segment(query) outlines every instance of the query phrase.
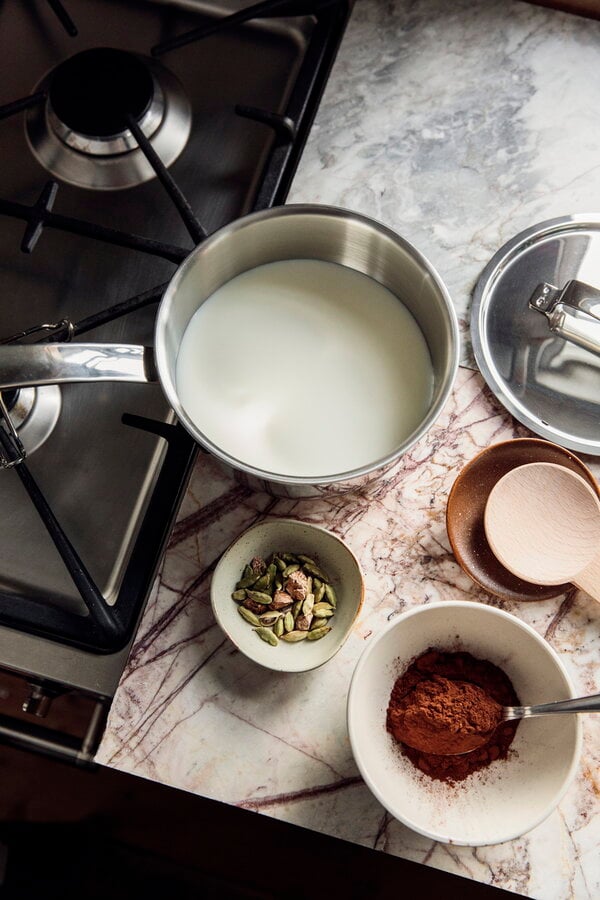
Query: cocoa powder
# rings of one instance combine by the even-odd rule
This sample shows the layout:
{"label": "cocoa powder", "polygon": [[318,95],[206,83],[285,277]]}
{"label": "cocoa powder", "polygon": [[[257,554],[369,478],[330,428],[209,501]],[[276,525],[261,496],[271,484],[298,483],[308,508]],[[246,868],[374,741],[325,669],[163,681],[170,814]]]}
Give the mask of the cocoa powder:
{"label": "cocoa powder", "polygon": [[448,679],[435,674],[431,679],[421,681],[390,710],[391,730],[397,740],[417,750],[435,754],[458,754],[471,751],[485,743],[502,718],[502,707],[488,694],[476,685],[464,681]]}
{"label": "cocoa powder", "polygon": [[[416,767],[434,779],[450,782],[459,781],[496,760],[505,759],[519,722],[499,723],[499,705],[519,705],[519,700],[507,675],[498,667],[488,661],[478,659],[465,652],[447,652],[430,648],[413,662],[394,684],[387,712],[387,729],[398,742],[404,753]],[[449,750],[455,753],[471,748],[469,734],[477,745],[480,732],[489,732],[489,736],[482,745],[462,756],[448,755]],[[409,745],[416,744],[419,749]]]}

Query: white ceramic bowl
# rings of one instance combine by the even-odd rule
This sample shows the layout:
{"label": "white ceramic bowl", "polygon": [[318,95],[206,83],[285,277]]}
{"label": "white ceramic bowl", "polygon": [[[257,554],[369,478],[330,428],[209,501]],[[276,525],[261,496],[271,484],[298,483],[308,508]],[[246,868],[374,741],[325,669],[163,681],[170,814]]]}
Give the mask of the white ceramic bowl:
{"label": "white ceramic bowl", "polygon": [[[334,534],[318,526],[291,519],[273,519],[252,526],[232,543],[222,556],[214,572],[211,585],[211,604],[218,623],[241,652],[259,664],[278,671],[296,672],[305,671],[318,667],[335,655],[347,638],[361,607],[364,593],[363,580],[358,561],[346,544]],[[250,625],[242,619],[231,596],[246,564],[255,556],[266,558],[275,551],[305,554],[314,559],[331,578],[338,600],[331,631],[318,641],[288,643],[281,641],[275,648],[261,640]]]}
{"label": "white ceramic bowl", "polygon": [[509,676],[523,705],[574,697],[573,685],[556,652],[530,627],[509,614],[495,608],[471,602],[455,601],[420,606],[401,615],[369,644],[360,659],[353,676],[348,699],[348,728],[354,757],[367,786],[394,817],[421,834],[438,841],[473,846],[498,843],[514,839],[541,823],[558,804],[575,775],[581,751],[582,730],[578,715],[535,718],[521,721],[507,757],[453,785],[431,779],[413,766],[386,729],[386,712],[392,685],[413,659],[430,647],[451,650],[464,650],[498,665]]}

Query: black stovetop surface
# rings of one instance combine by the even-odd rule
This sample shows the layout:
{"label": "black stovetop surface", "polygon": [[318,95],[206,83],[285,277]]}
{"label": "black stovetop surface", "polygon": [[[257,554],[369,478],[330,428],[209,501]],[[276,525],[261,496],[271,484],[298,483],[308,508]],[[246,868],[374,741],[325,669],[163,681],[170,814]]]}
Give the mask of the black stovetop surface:
{"label": "black stovetop surface", "polygon": [[[219,24],[242,4],[127,2],[123,0],[65,0],[64,4],[37,2],[0,6],[0,51],[4,59],[1,103],[6,105],[0,127],[0,341],[39,324],[67,319],[74,325],[75,339],[151,344],[157,303],[176,266],[200,239],[242,214],[284,202],[349,13],[344,0],[301,2],[274,0],[256,5],[252,19],[219,30]],[[129,642],[151,585],[197,451],[193,441],[175,421],[157,385],[106,384],[61,386],[55,423],[45,441],[21,463],[0,473],[0,624],[99,653],[114,652]],[[44,115],[45,100],[36,97],[28,109],[15,111],[10,103],[42,92],[49,72],[74,54],[98,47],[109,47],[155,58],[179,81],[191,110],[191,132],[183,151],[167,170],[192,212],[186,217],[157,177],[124,190],[96,190],[71,184],[49,172],[32,151],[27,124]],[[199,27],[208,30],[202,38],[175,48],[168,42]],[[37,389],[32,414],[48,400],[45,389]]]}

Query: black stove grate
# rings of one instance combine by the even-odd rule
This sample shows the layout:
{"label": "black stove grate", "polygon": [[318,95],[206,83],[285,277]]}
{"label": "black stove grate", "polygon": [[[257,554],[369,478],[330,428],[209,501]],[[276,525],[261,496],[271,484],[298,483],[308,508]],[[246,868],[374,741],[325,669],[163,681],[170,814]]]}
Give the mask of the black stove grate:
{"label": "black stove grate", "polygon": [[60,0],[47,0],[47,2],[66,32],[71,37],[77,37],[78,33],[78,29],[69,14]]}
{"label": "black stove grate", "polygon": [[191,30],[154,46],[151,51],[153,56],[158,57],[166,53],[183,47],[228,29],[236,27],[254,19],[273,17],[286,17],[290,16],[319,15],[328,7],[340,4],[333,0],[263,0],[258,3],[203,26]]}
{"label": "black stove grate", "polygon": [[42,90],[26,97],[11,102],[0,107],[0,120],[7,118],[20,112],[28,109],[46,100],[46,94]]}
{"label": "black stove grate", "polygon": [[[0,591],[0,622],[14,627],[97,652],[114,652],[130,641],[139,614],[152,583],[199,448],[180,424],[174,425],[126,414],[121,418],[125,427],[141,428],[166,440],[167,450],[114,607],[107,605],[24,462],[14,467],[53,540],[88,610],[87,617],[71,614],[35,599]],[[258,127],[272,127],[276,137],[264,167],[252,207],[256,210],[278,205],[285,199],[349,15],[348,0],[267,0],[152,47],[154,57],[172,51],[228,28],[238,27],[255,17],[314,15],[314,28],[284,116],[245,105],[237,105],[231,113],[256,121]],[[179,264],[191,251],[53,212],[58,184],[49,180],[32,206],[0,199],[0,214],[26,221],[21,250],[31,253],[46,226],[160,257]],[[72,323],[68,319],[56,325],[40,325],[46,342],[76,336],[160,300],[167,284],[163,284]],[[191,207],[132,115],[126,123],[177,209],[195,245],[207,236]],[[0,107],[0,119],[16,114],[46,100],[42,91]],[[48,0],[49,5],[68,34],[75,37],[78,30],[59,0]]]}
{"label": "black stove grate", "polygon": [[190,205],[165,166],[159,156],[133,116],[129,114],[126,118],[126,122],[135,139],[179,213],[182,220],[192,239],[197,246],[208,235],[195,215]]}
{"label": "black stove grate", "polygon": [[[30,206],[0,198],[0,214],[19,219],[27,223],[26,235],[33,222],[35,228],[56,228],[74,234],[160,257],[178,264],[186,258],[191,250],[178,247],[138,235],[124,232],[108,227],[53,212],[43,201],[47,187],[44,187],[37,202]],[[22,245],[23,252],[28,252],[27,247]]]}

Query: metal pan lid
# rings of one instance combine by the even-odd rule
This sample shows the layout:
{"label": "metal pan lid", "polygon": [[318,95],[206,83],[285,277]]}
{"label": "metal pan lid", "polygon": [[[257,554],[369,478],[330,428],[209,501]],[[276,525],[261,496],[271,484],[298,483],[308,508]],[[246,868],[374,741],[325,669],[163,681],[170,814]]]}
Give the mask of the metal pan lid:
{"label": "metal pan lid", "polygon": [[[572,281],[582,282],[579,288],[600,289],[600,214],[568,216],[545,221],[522,232],[503,246],[494,256],[483,271],[475,288],[471,316],[471,335],[476,361],[490,389],[511,414],[535,433],[577,452],[600,455],[600,355],[567,340],[552,330],[541,299],[533,300],[538,290],[555,293],[555,302],[568,292],[561,290]],[[587,320],[587,313],[568,305],[568,300],[558,308],[593,325],[598,320]]]}

